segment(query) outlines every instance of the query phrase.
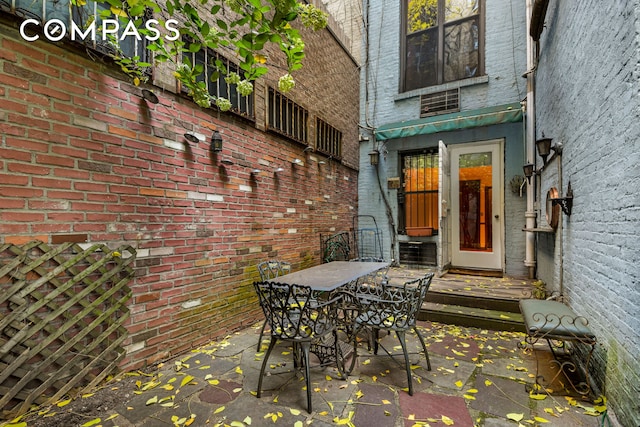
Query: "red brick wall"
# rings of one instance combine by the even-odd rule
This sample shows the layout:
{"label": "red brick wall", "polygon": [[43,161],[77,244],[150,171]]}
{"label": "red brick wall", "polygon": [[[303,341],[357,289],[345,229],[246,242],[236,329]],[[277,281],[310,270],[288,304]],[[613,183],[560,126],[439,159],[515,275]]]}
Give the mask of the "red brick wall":
{"label": "red brick wall", "polygon": [[[251,282],[258,277],[255,265],[272,256],[292,262],[295,270],[320,263],[320,234],[350,229],[357,202],[358,68],[326,30],[308,38],[306,67],[295,75],[299,85],[289,96],[309,110],[312,125],[317,115],[344,133],[344,162],[319,165],[323,156],[305,153],[301,145],[264,131],[264,108],[256,96],[256,124],[223,112],[199,109],[193,102],[168,90],[154,88],[161,101],[156,106],[141,99],[141,91],[107,64],[93,61],[67,47],[44,42],[22,42],[13,22],[0,24],[0,243],[19,243],[37,239],[50,243],[72,240],[116,246],[126,242],[138,250],[137,275],[133,282],[126,367],[134,368],[172,356],[253,323],[261,317]],[[224,151],[216,156],[208,151],[212,129],[219,129],[224,139]],[[183,139],[185,128],[204,135],[208,140],[195,145]],[[235,164],[225,167],[219,162],[224,157],[232,158]],[[303,167],[290,164],[295,157],[304,160]],[[256,85],[256,93],[264,94],[265,82]],[[255,168],[263,170],[254,177],[250,172]]]}

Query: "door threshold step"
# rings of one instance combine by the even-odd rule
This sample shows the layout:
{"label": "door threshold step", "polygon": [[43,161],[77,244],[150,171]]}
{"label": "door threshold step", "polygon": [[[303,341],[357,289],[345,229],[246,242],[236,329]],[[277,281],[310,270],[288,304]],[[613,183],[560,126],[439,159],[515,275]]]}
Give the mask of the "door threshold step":
{"label": "door threshold step", "polygon": [[492,310],[455,305],[450,305],[431,302],[424,302],[418,316],[418,320],[422,320],[485,329],[510,331],[525,332],[524,322],[521,314],[516,312]]}
{"label": "door threshold step", "polygon": [[491,310],[515,313],[520,313],[519,304],[519,300],[512,298],[489,297],[484,295],[463,294],[446,291],[439,291],[431,289],[427,294],[425,301],[440,304],[452,306],[461,306],[480,309]]}

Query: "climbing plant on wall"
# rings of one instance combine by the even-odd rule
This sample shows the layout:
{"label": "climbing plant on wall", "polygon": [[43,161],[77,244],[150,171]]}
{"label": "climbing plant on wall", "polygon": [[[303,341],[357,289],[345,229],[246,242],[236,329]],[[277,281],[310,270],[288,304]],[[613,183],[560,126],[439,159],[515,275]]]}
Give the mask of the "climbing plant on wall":
{"label": "climbing plant on wall", "polygon": [[[107,0],[102,2],[98,17],[103,23],[107,20],[118,20],[125,32],[109,34],[111,44],[114,48],[109,55],[136,84],[143,82],[149,76],[144,70],[155,63],[169,62],[173,64],[176,77],[198,105],[208,107],[214,104],[223,111],[230,107],[230,102],[223,98],[210,95],[202,78],[203,64],[192,64],[183,53],[195,53],[206,48],[214,49],[225,48],[233,51],[238,62],[240,72],[228,72],[221,61],[216,61],[212,81],[224,75],[228,83],[236,85],[239,93],[245,96],[253,91],[253,81],[268,72],[270,65],[264,48],[270,44],[276,45],[285,56],[287,68],[279,78],[279,90],[286,92],[294,87],[295,82],[290,73],[301,68],[304,57],[304,43],[298,30],[291,25],[293,21],[299,21],[306,27],[317,31],[325,27],[327,22],[326,14],[314,6],[293,0],[203,0],[193,1],[171,0]],[[146,49],[153,53],[149,62],[140,60],[140,56],[128,57],[119,48],[119,42],[125,37],[146,38]],[[71,5],[77,16],[88,9],[88,0],[71,0]],[[87,15],[84,28],[95,23],[94,15]],[[171,33],[160,38],[158,29],[149,22]]]}

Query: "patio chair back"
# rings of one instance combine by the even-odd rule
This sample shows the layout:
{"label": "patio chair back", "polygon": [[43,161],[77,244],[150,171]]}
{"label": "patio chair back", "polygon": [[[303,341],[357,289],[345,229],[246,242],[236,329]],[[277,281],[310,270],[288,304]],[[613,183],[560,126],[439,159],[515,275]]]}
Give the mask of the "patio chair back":
{"label": "patio chair back", "polygon": [[[400,342],[403,352],[405,369],[407,374],[408,388],[409,394],[413,396],[413,388],[411,367],[406,342],[406,332],[410,329],[414,330],[424,352],[428,371],[431,367],[428,352],[422,336],[416,325],[417,316],[425,298],[434,274],[430,273],[423,277],[405,282],[402,286],[385,283],[365,283],[357,284],[353,290],[353,301],[357,306],[353,329],[356,333],[360,329],[364,328],[370,331],[374,354],[377,354],[379,346],[378,336],[379,330],[394,331]],[[357,348],[357,343],[354,332],[354,348]],[[384,349],[391,357],[395,356]]]}
{"label": "patio chair back", "polygon": [[[287,262],[274,259],[260,262],[257,267],[262,282],[282,276],[291,272],[291,264]],[[268,321],[265,319],[260,332],[256,350],[258,353],[260,350]]]}
{"label": "patio chair back", "polygon": [[390,330],[406,330],[415,326],[418,313],[429,289],[433,274],[429,274],[424,277],[408,281],[401,286],[386,284],[360,284],[356,290],[356,296],[361,307],[358,322],[371,327]]}
{"label": "patio chair back", "polygon": [[276,278],[285,274],[288,274],[291,270],[291,264],[287,262],[282,261],[273,259],[273,260],[264,261],[259,263],[257,267],[260,275],[261,281],[264,281]]}

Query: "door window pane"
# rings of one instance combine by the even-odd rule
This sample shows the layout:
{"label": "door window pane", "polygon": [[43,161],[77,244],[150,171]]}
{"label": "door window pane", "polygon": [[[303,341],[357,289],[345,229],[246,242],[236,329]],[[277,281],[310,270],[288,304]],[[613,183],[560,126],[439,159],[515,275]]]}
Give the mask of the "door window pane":
{"label": "door window pane", "polygon": [[493,175],[492,152],[476,153],[459,155],[459,232],[460,250],[492,252],[492,181]]}

